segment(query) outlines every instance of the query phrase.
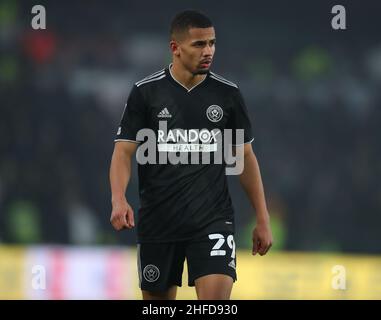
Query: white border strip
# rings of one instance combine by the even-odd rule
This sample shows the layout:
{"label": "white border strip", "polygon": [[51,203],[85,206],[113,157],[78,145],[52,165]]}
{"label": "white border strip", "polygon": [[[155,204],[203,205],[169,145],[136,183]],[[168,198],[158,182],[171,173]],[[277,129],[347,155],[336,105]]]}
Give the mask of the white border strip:
{"label": "white border strip", "polygon": [[250,141],[246,142],[245,142],[242,144],[232,144],[232,146],[242,146],[243,145],[252,143],[254,140],[254,139],[253,137]]}
{"label": "white border strip", "polygon": [[220,82],[236,88],[238,88],[238,86],[236,84],[220,79],[212,75],[210,75],[210,78],[212,78],[218,81],[220,81]]}
{"label": "white border strip", "polygon": [[163,69],[150,75],[136,82],[135,84],[139,84],[141,82],[145,82],[143,81],[148,80],[155,77],[160,75],[164,73],[166,71]]}
{"label": "white border strip", "polygon": [[141,86],[142,85],[153,81],[157,81],[167,76],[164,74],[163,75],[157,78],[152,78],[154,79],[147,80],[138,84],[137,83],[137,87]]}
{"label": "white border strip", "polygon": [[213,72],[209,72],[212,73],[210,74],[217,78],[219,78],[219,79],[224,81],[228,83],[230,83],[235,86],[239,86],[238,85],[229,80],[228,80],[225,78]]}
{"label": "white border strip", "polygon": [[196,85],[189,89],[186,87],[181,83],[177,80],[176,80],[171,71],[172,63],[168,66],[169,72],[173,80],[175,81],[185,89],[186,89],[188,93],[196,87],[205,81],[207,77],[207,74],[205,77],[202,81],[196,84]]}
{"label": "white border strip", "polygon": [[115,139],[114,142],[121,142],[119,141],[132,142],[138,144],[142,143],[139,141],[132,140],[126,139]]}

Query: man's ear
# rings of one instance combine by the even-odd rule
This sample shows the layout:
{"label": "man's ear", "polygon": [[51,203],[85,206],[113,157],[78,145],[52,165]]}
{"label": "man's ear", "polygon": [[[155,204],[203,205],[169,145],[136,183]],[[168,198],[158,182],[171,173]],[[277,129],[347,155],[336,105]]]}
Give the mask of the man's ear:
{"label": "man's ear", "polygon": [[175,40],[171,40],[170,43],[170,48],[172,53],[177,56],[180,54],[179,45]]}

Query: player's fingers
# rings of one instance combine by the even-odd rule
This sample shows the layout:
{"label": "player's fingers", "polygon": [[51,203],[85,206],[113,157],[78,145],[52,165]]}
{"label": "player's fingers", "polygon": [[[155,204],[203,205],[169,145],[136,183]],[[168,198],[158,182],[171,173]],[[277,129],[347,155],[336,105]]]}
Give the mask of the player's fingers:
{"label": "player's fingers", "polygon": [[261,247],[259,251],[259,253],[261,256],[265,255],[268,251],[271,245],[270,242],[265,242]]}
{"label": "player's fingers", "polygon": [[260,246],[260,249],[258,251],[259,255],[262,256],[266,253],[265,252],[266,248],[264,246]]}
{"label": "player's fingers", "polygon": [[125,227],[129,228],[127,217],[126,218],[126,213],[124,213],[120,215],[120,220],[121,228],[127,228]]}
{"label": "player's fingers", "polygon": [[124,216],[124,214],[117,213],[113,212],[111,220],[111,222],[114,228],[118,231],[126,227],[126,222]]}
{"label": "player's fingers", "polygon": [[133,208],[129,208],[127,211],[127,224],[129,228],[133,228],[135,226],[134,219],[134,213],[132,209]]}
{"label": "player's fingers", "polygon": [[114,214],[112,214],[112,216],[110,220],[111,223],[115,230],[116,229],[118,232],[120,229],[120,222],[118,217]]}
{"label": "player's fingers", "polygon": [[259,243],[258,238],[255,234],[253,237],[253,245],[252,254],[255,255],[258,253],[259,247]]}
{"label": "player's fingers", "polygon": [[269,251],[272,246],[272,243],[268,243],[270,244],[268,245],[266,250],[264,254],[265,255],[266,255],[268,251]]}
{"label": "player's fingers", "polygon": [[124,213],[124,218],[123,222],[125,227],[130,228],[128,229],[132,228],[131,221],[130,223],[129,214],[127,210],[125,214]]}

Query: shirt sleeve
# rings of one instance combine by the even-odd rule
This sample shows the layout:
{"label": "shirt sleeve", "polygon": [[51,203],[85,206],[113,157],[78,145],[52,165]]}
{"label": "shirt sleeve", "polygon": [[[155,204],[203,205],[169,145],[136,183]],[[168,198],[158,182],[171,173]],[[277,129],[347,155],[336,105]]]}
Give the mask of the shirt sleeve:
{"label": "shirt sleeve", "polygon": [[124,110],[117,132],[116,137],[114,141],[129,141],[137,143],[141,143],[136,140],[136,136],[139,130],[147,127],[146,122],[146,107],[144,103],[143,98],[139,90],[136,85],[134,85],[127,100]]}
{"label": "shirt sleeve", "polygon": [[234,130],[240,129],[244,129],[244,139],[243,144],[250,143],[254,140],[251,123],[247,108],[243,97],[239,89],[236,89],[232,95],[232,103],[230,116],[228,122],[228,128],[233,130],[232,138],[233,138],[232,145],[239,145],[243,143],[236,140],[236,131]]}

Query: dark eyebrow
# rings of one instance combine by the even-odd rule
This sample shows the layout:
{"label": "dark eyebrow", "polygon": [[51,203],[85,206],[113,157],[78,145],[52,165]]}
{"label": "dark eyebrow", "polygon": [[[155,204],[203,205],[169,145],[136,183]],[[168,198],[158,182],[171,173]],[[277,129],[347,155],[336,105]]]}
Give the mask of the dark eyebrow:
{"label": "dark eyebrow", "polygon": [[206,40],[197,40],[193,42],[192,41],[192,45],[197,45],[201,44],[199,45],[206,44],[208,42],[216,42],[216,38],[212,38],[214,39]]}

